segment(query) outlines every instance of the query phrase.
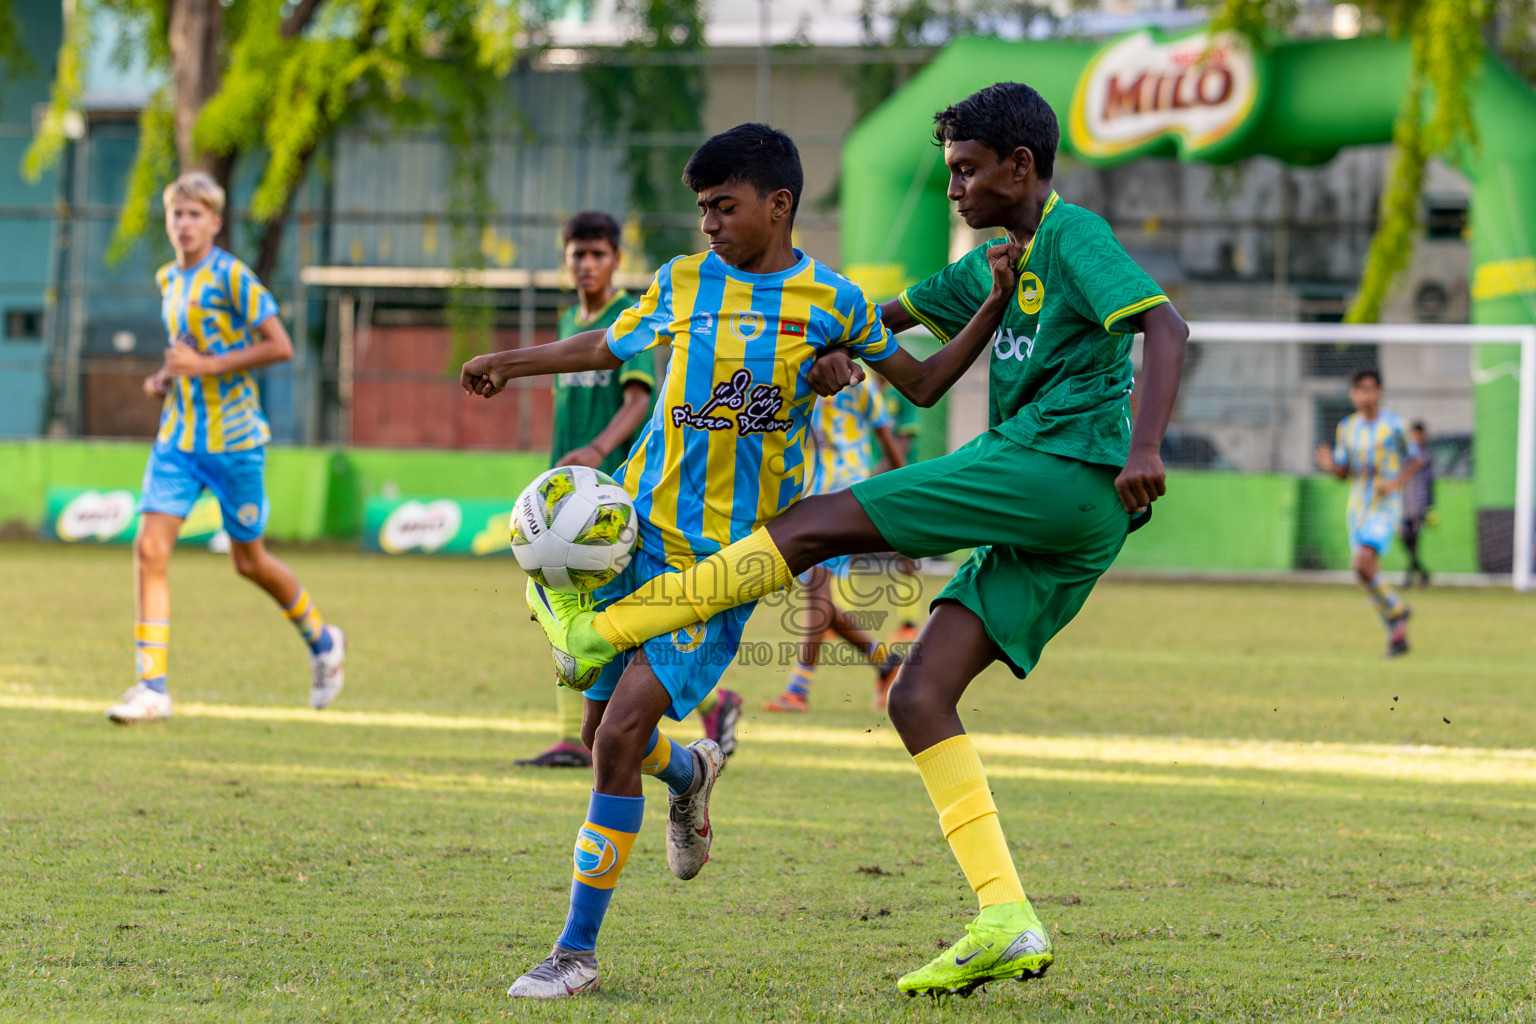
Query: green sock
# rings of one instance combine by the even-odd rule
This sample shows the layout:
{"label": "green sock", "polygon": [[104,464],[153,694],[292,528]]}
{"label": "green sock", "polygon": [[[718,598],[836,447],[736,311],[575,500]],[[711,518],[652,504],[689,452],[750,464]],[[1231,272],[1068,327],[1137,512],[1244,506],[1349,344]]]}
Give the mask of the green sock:
{"label": "green sock", "polygon": [[582,739],[582,725],[584,709],[584,698],[577,693],[563,686],[556,686],[556,701],[557,719],[560,740],[580,746],[584,746]]}

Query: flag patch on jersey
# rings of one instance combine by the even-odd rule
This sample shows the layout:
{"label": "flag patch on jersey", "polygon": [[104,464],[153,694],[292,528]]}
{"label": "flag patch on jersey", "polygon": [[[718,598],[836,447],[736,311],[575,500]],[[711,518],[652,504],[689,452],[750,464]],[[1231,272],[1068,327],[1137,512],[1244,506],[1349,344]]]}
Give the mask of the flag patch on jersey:
{"label": "flag patch on jersey", "polygon": [[807,331],[807,325],[806,321],[785,319],[781,321],[781,326],[780,333],[782,335],[800,338],[805,338]]}

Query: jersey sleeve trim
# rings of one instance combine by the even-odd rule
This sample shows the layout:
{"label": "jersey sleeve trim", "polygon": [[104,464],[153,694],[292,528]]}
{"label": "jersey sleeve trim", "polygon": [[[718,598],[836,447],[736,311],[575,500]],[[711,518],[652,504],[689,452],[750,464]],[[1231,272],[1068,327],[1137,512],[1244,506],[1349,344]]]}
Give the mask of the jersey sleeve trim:
{"label": "jersey sleeve trim", "polygon": [[909,298],[908,292],[904,289],[897,298],[900,303],[916,320],[944,343],[949,343],[953,339],[933,321],[918,310]]}
{"label": "jersey sleeve trim", "polygon": [[633,381],[643,383],[653,391],[655,386],[655,379],[653,374],[643,369],[628,369],[621,372],[619,379],[620,384],[623,385]]}
{"label": "jersey sleeve trim", "polygon": [[1170,301],[1166,295],[1158,294],[1140,300],[1118,309],[1105,318],[1104,323],[1105,329],[1113,333],[1127,333],[1124,331],[1117,331],[1115,325],[1126,318],[1163,303]]}

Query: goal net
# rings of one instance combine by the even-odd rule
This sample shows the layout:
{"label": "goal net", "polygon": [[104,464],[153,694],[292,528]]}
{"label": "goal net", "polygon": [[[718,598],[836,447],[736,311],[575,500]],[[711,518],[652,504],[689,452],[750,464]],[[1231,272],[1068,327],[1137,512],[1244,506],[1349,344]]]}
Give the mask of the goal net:
{"label": "goal net", "polygon": [[[1434,502],[1416,544],[1423,568],[1443,581],[1506,577],[1520,591],[1532,586],[1532,461],[1536,440],[1536,326],[1400,325],[1193,322],[1183,381],[1163,451],[1170,491],[1157,505],[1153,524],[1127,542],[1116,568],[1153,572],[1247,576],[1348,570],[1350,555],[1346,523],[1348,485],[1320,472],[1313,461],[1319,444],[1333,445],[1335,426],[1352,411],[1348,395],[1349,375],[1361,365],[1380,369],[1384,407],[1409,423],[1424,423]],[[1398,536],[1382,565],[1398,577],[1408,568],[1404,542]]]}

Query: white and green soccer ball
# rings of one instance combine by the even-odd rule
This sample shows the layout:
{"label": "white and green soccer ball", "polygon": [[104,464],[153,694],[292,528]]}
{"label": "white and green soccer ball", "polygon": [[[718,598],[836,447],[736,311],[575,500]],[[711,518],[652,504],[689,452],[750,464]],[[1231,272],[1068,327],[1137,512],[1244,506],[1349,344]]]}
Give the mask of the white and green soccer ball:
{"label": "white and green soccer ball", "polygon": [[518,497],[511,515],[511,548],[519,564],[538,584],[557,591],[590,592],[613,580],[628,566],[638,537],[637,518],[631,498],[619,483],[600,471],[579,466],[555,467],[536,478]]}

